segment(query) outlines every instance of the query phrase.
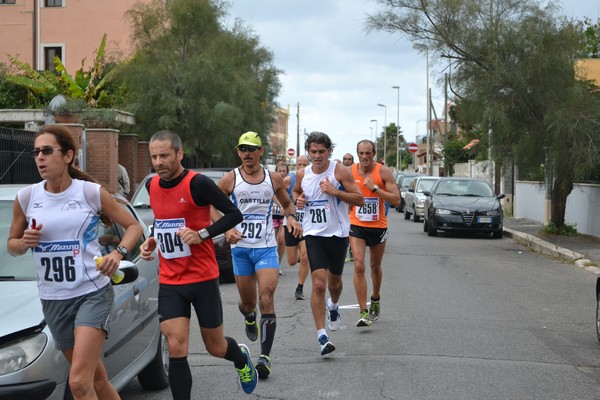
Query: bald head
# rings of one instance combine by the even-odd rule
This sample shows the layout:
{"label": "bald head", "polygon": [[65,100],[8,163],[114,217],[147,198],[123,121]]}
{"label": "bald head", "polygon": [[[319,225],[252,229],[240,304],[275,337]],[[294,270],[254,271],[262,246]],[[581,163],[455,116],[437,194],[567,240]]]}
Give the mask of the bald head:
{"label": "bald head", "polygon": [[345,155],[344,153],[343,159],[342,161],[343,165],[348,167],[353,165],[354,163],[354,158],[352,154],[348,153],[346,153]]}
{"label": "bald head", "polygon": [[308,166],[310,162],[309,161],[308,157],[305,155],[300,155],[297,157],[296,164],[296,171],[297,171],[304,168]]}

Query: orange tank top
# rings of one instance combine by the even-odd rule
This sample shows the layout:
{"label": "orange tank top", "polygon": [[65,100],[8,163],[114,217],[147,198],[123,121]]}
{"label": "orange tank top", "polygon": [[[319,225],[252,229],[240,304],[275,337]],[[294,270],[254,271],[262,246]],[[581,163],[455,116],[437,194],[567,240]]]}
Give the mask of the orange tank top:
{"label": "orange tank top", "polygon": [[150,185],[150,205],[154,212],[155,220],[154,236],[157,241],[159,250],[159,282],[165,284],[171,284],[175,285],[193,283],[211,280],[219,277],[219,271],[212,240],[206,240],[199,244],[188,246],[175,234],[182,226],[198,231],[210,225],[210,205],[200,207],[195,204],[190,189],[191,180],[198,172],[190,171],[175,188],[160,188],[158,175],[153,178]]}
{"label": "orange tank top", "polygon": [[[365,178],[360,175],[358,171],[359,164],[352,165],[352,173],[356,183],[363,195],[365,200],[364,207],[353,206],[349,212],[350,224],[372,228],[387,228],[387,218],[385,214],[385,201],[373,192],[364,186],[364,182]],[[371,176],[375,184],[384,189],[384,183],[380,176],[381,164],[376,163]]]}

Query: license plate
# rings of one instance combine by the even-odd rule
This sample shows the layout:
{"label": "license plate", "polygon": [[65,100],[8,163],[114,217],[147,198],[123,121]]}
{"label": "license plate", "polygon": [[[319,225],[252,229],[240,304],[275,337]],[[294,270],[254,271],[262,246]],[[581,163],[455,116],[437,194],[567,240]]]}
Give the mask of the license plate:
{"label": "license plate", "polygon": [[477,222],[480,223],[492,223],[493,219],[492,217],[477,217]]}

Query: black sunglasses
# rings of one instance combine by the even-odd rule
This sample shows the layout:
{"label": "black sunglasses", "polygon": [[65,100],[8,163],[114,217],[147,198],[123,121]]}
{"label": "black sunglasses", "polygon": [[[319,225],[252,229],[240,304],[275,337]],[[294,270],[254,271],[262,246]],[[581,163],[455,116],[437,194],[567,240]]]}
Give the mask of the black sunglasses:
{"label": "black sunglasses", "polygon": [[41,148],[34,148],[31,152],[32,156],[35,157],[36,157],[41,153],[44,155],[50,155],[54,153],[54,151],[62,151],[62,149],[50,147],[45,147]]}
{"label": "black sunglasses", "polygon": [[238,150],[242,152],[254,152],[260,149],[259,148],[259,147],[254,146],[240,145],[242,146],[238,146]]}

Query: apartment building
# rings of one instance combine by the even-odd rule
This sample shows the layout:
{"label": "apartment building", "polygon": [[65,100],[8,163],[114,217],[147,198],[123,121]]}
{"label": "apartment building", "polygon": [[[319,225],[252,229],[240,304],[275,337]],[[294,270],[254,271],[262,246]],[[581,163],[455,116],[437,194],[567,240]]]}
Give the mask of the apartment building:
{"label": "apartment building", "polygon": [[108,56],[126,57],[131,54],[130,36],[132,30],[125,14],[138,0],[0,0],[0,62],[8,64],[11,56],[15,57],[39,70],[52,69],[54,56],[59,56],[70,73],[80,68],[84,59],[88,68],[91,64],[95,50],[99,47],[103,35],[107,33],[107,42],[106,51]]}

